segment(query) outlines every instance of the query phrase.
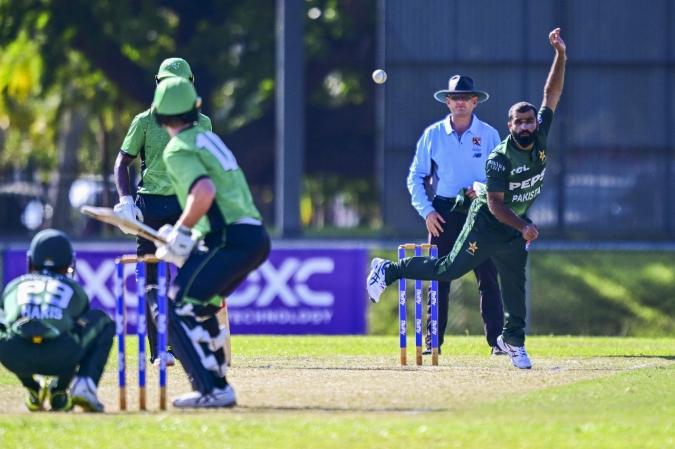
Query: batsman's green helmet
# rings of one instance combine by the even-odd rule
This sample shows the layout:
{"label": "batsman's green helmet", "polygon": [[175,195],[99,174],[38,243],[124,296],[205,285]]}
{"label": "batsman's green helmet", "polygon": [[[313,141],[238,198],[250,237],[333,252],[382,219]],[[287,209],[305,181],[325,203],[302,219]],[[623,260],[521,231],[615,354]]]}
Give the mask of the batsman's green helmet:
{"label": "batsman's green helmet", "polygon": [[165,78],[177,76],[178,77],[184,78],[192,82],[194,81],[194,77],[190,67],[190,66],[185,59],[175,57],[166,59],[161,63],[157,74],[155,78],[158,83]]}
{"label": "batsman's green helmet", "polygon": [[201,105],[201,100],[198,96],[193,84],[184,78],[176,77],[171,77],[163,80],[157,85],[153,99],[152,108],[154,112],[163,116],[173,116],[187,113],[197,108]]}
{"label": "batsman's green helmet", "polygon": [[74,252],[71,243],[68,238],[63,232],[53,229],[46,229],[37,233],[31,241],[27,254],[29,265],[34,269],[44,269],[55,270],[72,266],[74,261]]}

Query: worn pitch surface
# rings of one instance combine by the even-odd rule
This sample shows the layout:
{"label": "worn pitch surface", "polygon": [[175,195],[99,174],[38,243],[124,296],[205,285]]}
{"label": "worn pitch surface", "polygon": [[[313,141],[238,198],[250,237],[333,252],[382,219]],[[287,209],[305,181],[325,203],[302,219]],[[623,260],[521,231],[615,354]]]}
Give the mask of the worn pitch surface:
{"label": "worn pitch surface", "polygon": [[[295,356],[273,355],[236,355],[228,376],[238,395],[238,407],[233,411],[242,413],[288,411],[402,412],[424,412],[461,410],[485,401],[493,401],[505,396],[586,380],[610,376],[619,372],[650,367],[672,367],[675,362],[669,358],[619,357],[551,357],[532,355],[534,366],[532,370],[519,370],[512,367],[507,356],[493,356],[441,355],[439,367],[429,366],[430,358],[425,356],[426,366],[399,366],[396,350],[390,355],[299,355]],[[23,405],[24,390],[4,371],[4,380],[0,385],[0,410],[5,413],[28,413]],[[100,387],[99,395],[109,412],[119,412],[114,348]],[[127,402],[129,411],[138,410],[136,356],[127,356]],[[179,366],[169,368],[168,398],[190,391],[184,372]],[[158,409],[158,385],[157,368],[148,364],[148,410]],[[412,347],[408,359],[414,363]]]}

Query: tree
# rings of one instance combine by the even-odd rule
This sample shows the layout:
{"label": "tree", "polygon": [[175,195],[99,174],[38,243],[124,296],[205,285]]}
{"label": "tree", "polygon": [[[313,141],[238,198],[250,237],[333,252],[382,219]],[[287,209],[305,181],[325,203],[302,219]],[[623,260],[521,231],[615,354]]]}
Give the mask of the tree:
{"label": "tree", "polygon": [[[195,74],[197,90],[205,101],[204,112],[212,117],[215,130],[224,135],[250,179],[263,210],[273,194],[274,0],[180,0],[120,2],[109,0],[0,0],[0,133],[5,141],[0,164],[25,167],[32,160],[46,181],[53,172],[65,173],[64,161],[75,161],[79,172],[97,173],[108,167],[132,117],[150,104],[157,65],[165,57],[180,56],[189,60]],[[372,65],[374,26],[374,0],[308,0],[306,25],[308,114],[306,168],[310,176],[330,172],[340,175],[371,176],[373,164],[373,123],[372,92],[368,78]],[[62,153],[73,151],[77,157],[67,157]],[[57,188],[68,189],[68,179]],[[67,211],[57,210],[67,222]],[[108,148],[105,160],[100,157]]]}

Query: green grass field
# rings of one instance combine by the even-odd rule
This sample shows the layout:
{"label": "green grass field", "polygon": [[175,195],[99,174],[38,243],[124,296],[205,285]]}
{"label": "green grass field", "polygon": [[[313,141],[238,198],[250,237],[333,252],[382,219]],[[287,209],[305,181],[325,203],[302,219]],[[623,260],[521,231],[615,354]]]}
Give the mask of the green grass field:
{"label": "green grass field", "polygon": [[[399,367],[396,337],[235,337],[233,341],[234,362],[229,376],[238,394],[239,406],[231,410],[181,412],[171,409],[165,413],[136,411],[136,390],[129,391],[130,412],[120,413],[116,406],[116,373],[113,353],[99,391],[109,412],[105,415],[29,413],[22,407],[23,391],[9,373],[0,367],[0,440],[2,448],[343,448],[405,448],[418,447],[461,448],[675,448],[675,339],[529,337],[528,348],[535,367],[528,372],[514,369],[507,357],[490,357],[480,337],[447,337],[439,367]],[[170,368],[170,396],[189,391],[182,369]],[[150,408],[156,409],[156,373],[151,370]],[[133,374],[127,382],[135,383]]]}

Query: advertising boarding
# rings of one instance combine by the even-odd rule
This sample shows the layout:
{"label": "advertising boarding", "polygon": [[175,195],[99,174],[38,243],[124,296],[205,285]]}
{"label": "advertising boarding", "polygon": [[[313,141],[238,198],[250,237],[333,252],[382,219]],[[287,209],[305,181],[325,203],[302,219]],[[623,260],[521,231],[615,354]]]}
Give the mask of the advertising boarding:
{"label": "advertising boarding", "polygon": [[[303,249],[290,248],[273,250],[268,260],[249,276],[239,288],[227,300],[231,330],[233,334],[364,334],[366,330],[366,293],[364,285],[367,251],[363,249],[347,249],[331,248]],[[92,307],[104,310],[112,316],[115,308],[115,299],[113,286],[115,273],[115,258],[121,255],[120,251],[82,249],[75,245],[77,255],[76,270],[78,280],[91,299]],[[125,264],[124,269],[124,286],[128,331],[135,333],[137,296],[133,264]],[[26,249],[7,249],[3,254],[4,284],[26,272]]]}

